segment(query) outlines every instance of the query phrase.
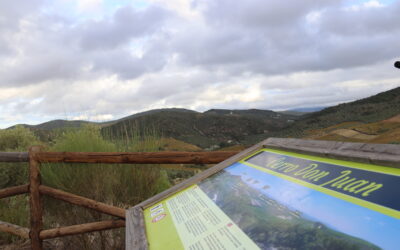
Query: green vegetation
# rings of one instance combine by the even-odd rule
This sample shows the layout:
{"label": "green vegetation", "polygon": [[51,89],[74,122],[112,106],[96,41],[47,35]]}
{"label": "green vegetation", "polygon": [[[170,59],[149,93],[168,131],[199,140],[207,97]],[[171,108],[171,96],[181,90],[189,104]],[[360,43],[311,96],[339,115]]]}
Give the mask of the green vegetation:
{"label": "green vegetation", "polygon": [[256,142],[247,138],[266,138],[269,131],[276,131],[281,129],[287,125],[289,119],[297,119],[297,117],[288,115],[280,114],[272,111],[262,110],[212,110],[202,113],[192,111],[177,109],[165,109],[163,110],[156,110],[143,113],[122,119],[102,128],[104,132],[116,134],[112,131],[127,131],[129,135],[129,128],[134,128],[135,131],[139,128],[143,129],[157,125],[157,130],[165,137],[172,138],[192,144],[204,149],[209,148],[215,145],[226,144],[229,146],[237,144],[252,144]]}
{"label": "green vegetation", "polygon": [[260,138],[264,139],[272,132],[276,132],[289,125],[293,121],[300,118],[298,116],[280,113],[274,111],[253,109],[247,110],[230,110],[214,109],[201,113],[190,110],[173,108],[171,109],[164,109],[152,110],[128,116],[118,120],[101,123],[94,123],[82,121],[73,121],[57,120],[51,121],[37,125],[22,125],[31,129],[42,140],[49,144],[53,144],[56,138],[67,130],[76,129],[88,124],[94,124],[100,126],[103,135],[107,138],[111,137],[114,140],[120,140],[132,137],[134,133],[144,134],[148,133],[148,129],[152,132],[157,131],[157,134],[161,134],[166,138],[173,138],[204,149],[221,144],[230,146],[240,144],[250,145],[256,143]]}
{"label": "green vegetation", "polygon": [[[153,165],[91,164],[43,164],[41,168],[42,182],[46,185],[119,207],[130,207],[162,191],[170,186],[167,172]],[[116,139],[103,135],[99,127],[92,125],[86,125],[78,129],[67,130],[55,140],[54,145],[47,145],[47,150],[56,151],[110,152],[141,151],[157,151],[160,147],[160,136],[147,130],[145,134],[134,133],[128,138]],[[112,217],[68,204],[45,196],[44,203],[45,211],[44,218],[45,228],[78,224],[108,219]],[[52,240],[53,244],[57,244],[57,249],[124,249],[124,229],[119,229],[68,237]],[[0,212],[1,220],[27,227],[29,217],[27,196],[23,195],[6,199],[2,199],[0,205]],[[28,147],[39,142],[29,129],[20,126],[9,130],[0,130],[0,139],[3,143],[2,150],[15,151],[19,150],[26,151]],[[2,180],[2,187],[27,183],[28,179],[26,174],[27,164],[2,164],[0,168],[0,180]],[[13,242],[18,243],[17,237],[2,233],[0,237],[0,244]]]}
{"label": "green vegetation", "polygon": [[[29,146],[35,144],[39,144],[39,142],[31,131],[21,126],[17,126],[13,129],[7,130],[0,130],[0,151],[11,151],[15,152],[22,151],[26,151]],[[29,219],[28,214],[28,197],[25,195],[21,195],[0,200],[0,220],[19,225],[27,226]],[[0,163],[0,189],[23,184],[27,182],[28,176],[27,172],[28,168],[28,163]],[[9,235],[11,234],[0,233],[0,245],[3,243],[20,241],[20,237]]]}
{"label": "green vegetation", "polygon": [[306,135],[306,131],[314,129],[320,129],[329,127],[338,124],[346,122],[352,122],[373,123],[387,119],[399,114],[400,106],[400,87],[384,92],[383,92],[371,97],[365,98],[360,100],[331,107],[304,116],[290,127],[275,134],[275,136],[286,137],[302,137]]}
{"label": "green vegetation", "polygon": [[27,129],[22,126],[16,126],[15,128],[6,130],[0,130],[0,151],[4,152],[5,151],[26,151],[29,146],[35,144],[39,144],[38,140],[31,130]]}

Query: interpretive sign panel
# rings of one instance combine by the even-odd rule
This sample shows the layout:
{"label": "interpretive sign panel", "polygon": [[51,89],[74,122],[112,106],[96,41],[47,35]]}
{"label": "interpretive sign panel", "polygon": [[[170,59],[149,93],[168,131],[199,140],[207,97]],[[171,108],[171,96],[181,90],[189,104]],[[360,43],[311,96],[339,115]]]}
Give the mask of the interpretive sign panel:
{"label": "interpretive sign panel", "polygon": [[203,180],[159,201],[144,210],[144,225],[149,249],[338,249],[397,249],[400,244],[400,169],[324,158],[264,148],[227,167]]}

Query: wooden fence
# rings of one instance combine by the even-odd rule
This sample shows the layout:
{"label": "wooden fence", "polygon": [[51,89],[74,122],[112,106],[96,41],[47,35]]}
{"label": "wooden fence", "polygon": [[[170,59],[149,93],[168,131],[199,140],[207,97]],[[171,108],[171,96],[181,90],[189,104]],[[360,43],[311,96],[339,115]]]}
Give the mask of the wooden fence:
{"label": "wooden fence", "polygon": [[[31,248],[34,250],[42,250],[42,240],[58,237],[123,227],[125,226],[125,209],[113,206],[46,186],[41,184],[40,167],[40,163],[99,163],[132,164],[216,164],[236,154],[238,152],[158,152],[136,153],[94,153],[72,152],[43,152],[41,146],[34,146],[29,149],[29,152],[20,153],[8,152],[0,152],[0,162],[29,162],[29,184],[7,188],[0,190],[0,199],[22,194],[29,194],[30,216],[30,229],[5,222],[0,221],[0,231],[10,233],[31,240]],[[87,208],[116,217],[116,219],[70,226],[61,227],[50,229],[43,229],[43,223],[42,216],[43,212],[42,199],[43,194],[56,199]]]}

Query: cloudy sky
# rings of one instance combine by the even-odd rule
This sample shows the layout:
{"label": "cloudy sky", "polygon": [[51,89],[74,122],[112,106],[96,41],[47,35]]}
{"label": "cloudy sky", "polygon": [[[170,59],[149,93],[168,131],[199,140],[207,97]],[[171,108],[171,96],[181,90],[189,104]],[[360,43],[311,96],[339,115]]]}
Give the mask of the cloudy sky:
{"label": "cloudy sky", "polygon": [[394,60],[400,60],[400,0],[344,0],[248,0],[244,1],[220,0],[54,0],[0,0],[0,129],[18,123],[35,124],[53,119],[85,119],[104,121],[155,108],[178,107],[204,111],[211,108],[243,109],[252,108],[279,110],[332,105],[365,97],[400,86],[400,71],[393,67]]}

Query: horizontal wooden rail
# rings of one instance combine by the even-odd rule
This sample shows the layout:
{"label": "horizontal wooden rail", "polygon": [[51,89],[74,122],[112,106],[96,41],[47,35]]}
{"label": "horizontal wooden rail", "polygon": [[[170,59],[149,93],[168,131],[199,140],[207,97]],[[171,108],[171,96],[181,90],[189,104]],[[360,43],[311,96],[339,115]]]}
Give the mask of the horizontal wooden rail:
{"label": "horizontal wooden rail", "polygon": [[40,233],[40,238],[42,239],[46,239],[59,237],[71,235],[91,232],[104,230],[117,228],[124,227],[125,225],[125,221],[123,220],[107,220],[109,221],[104,221],[98,222],[88,223],[77,225],[62,227],[51,229],[46,230],[42,230]]}
{"label": "horizontal wooden rail", "polygon": [[113,163],[136,164],[213,164],[218,163],[234,155],[239,152],[225,151],[218,151],[216,152],[146,152],[124,153],[113,153],[105,152],[103,153],[99,152],[95,153],[85,152],[40,152],[35,155],[36,160],[42,163],[53,163],[57,162],[74,163]]}
{"label": "horizontal wooden rail", "polygon": [[29,239],[29,229],[27,228],[21,227],[17,225],[11,224],[6,222],[0,221],[0,231],[10,233],[19,236],[23,238]]}
{"label": "horizontal wooden rail", "polygon": [[27,162],[29,161],[29,157],[27,152],[0,152],[0,162]]}
{"label": "horizontal wooden rail", "polygon": [[0,191],[0,199],[17,195],[24,194],[29,192],[29,185],[27,184],[23,185],[21,185],[8,188],[2,189]]}
{"label": "horizontal wooden rail", "polygon": [[88,208],[107,214],[115,216],[122,218],[125,218],[125,214],[126,210],[124,209],[105,204],[106,203],[99,202],[83,197],[66,192],[52,188],[40,184],[39,189],[40,193],[46,195],[50,196],[56,199],[62,200],[70,203]]}

